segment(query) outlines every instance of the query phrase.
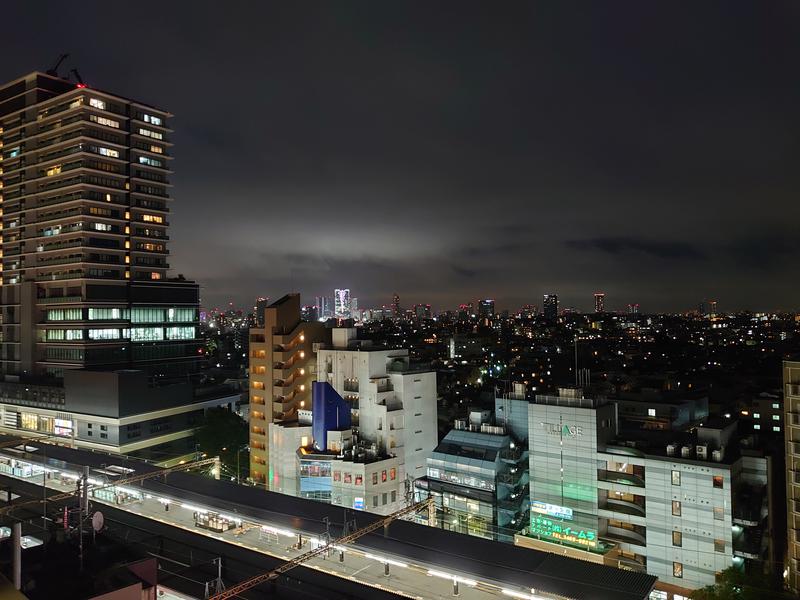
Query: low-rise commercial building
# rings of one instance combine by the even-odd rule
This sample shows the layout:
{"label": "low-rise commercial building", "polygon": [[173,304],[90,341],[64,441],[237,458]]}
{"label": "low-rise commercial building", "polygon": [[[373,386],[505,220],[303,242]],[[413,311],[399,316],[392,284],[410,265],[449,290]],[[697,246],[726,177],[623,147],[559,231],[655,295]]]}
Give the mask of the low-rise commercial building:
{"label": "low-rise commercial building", "polygon": [[241,396],[235,389],[216,389],[205,395],[199,394],[202,390],[187,382],[160,384],[144,372],[135,370],[101,371],[74,369],[65,372],[64,385],[56,395],[51,387],[43,387],[41,391],[30,385],[27,396],[4,396],[0,405],[0,431],[7,433],[49,435],[52,442],[77,447],[127,455],[153,451],[169,447],[172,454],[191,451],[194,445],[190,442],[207,409],[220,406],[233,407]]}
{"label": "low-rise commercial building", "polygon": [[529,527],[524,536],[516,536],[520,545],[576,556],[658,576],[661,589],[676,598],[687,597],[693,589],[713,584],[717,573],[731,566],[743,566],[747,560],[760,561],[766,554],[768,459],[741,452],[734,436],[737,425],[732,421],[697,428],[696,433],[664,432],[663,437],[651,432],[642,440],[618,437],[618,406],[605,400],[584,397],[580,390],[561,390],[559,396],[539,396],[529,405],[530,483],[531,509]]}

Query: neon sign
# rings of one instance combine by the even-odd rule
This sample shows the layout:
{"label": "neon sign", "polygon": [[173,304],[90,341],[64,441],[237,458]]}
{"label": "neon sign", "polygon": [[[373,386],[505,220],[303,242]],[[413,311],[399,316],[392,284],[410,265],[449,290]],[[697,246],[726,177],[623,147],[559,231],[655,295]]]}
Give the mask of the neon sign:
{"label": "neon sign", "polygon": [[573,510],[570,508],[551,504],[537,501],[531,502],[531,511],[561,519],[573,520]]}
{"label": "neon sign", "polygon": [[561,523],[543,517],[533,516],[531,518],[530,534],[536,536],[547,538],[554,541],[589,548],[597,548],[597,532],[590,530],[578,529],[574,529]]}

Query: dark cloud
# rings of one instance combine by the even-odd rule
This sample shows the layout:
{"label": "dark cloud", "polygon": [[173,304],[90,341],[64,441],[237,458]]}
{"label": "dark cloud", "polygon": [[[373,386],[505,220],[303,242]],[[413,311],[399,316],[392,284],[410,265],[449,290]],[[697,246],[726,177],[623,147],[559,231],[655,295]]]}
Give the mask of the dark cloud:
{"label": "dark cloud", "polygon": [[570,248],[585,251],[597,251],[622,258],[635,258],[642,255],[667,260],[701,260],[706,258],[705,252],[698,247],[688,243],[681,242],[659,241],[620,237],[618,238],[598,238],[583,240],[570,240],[565,243]]}
{"label": "dark cloud", "polygon": [[140,0],[132,12],[127,4],[86,0],[48,19],[35,2],[8,3],[5,47],[23,49],[0,63],[0,76],[7,81],[33,69],[46,69],[61,52],[71,52],[68,68],[78,67],[88,83],[174,111],[174,195],[170,261],[177,271],[201,281],[207,303],[250,303],[258,295],[277,297],[291,289],[310,297],[347,285],[364,305],[387,303],[395,290],[408,302],[430,302],[439,308],[492,295],[502,307],[540,300],[542,292],[557,291],[566,303],[589,309],[595,289],[605,289],[610,308],[636,301],[651,310],[689,308],[705,297],[716,297],[724,307],[798,307],[800,288],[788,260],[799,251],[783,225],[798,220],[800,92],[795,71],[800,59],[800,10],[796,3],[713,0],[689,5],[665,1],[638,3],[337,2],[324,4],[230,1],[158,2]]}

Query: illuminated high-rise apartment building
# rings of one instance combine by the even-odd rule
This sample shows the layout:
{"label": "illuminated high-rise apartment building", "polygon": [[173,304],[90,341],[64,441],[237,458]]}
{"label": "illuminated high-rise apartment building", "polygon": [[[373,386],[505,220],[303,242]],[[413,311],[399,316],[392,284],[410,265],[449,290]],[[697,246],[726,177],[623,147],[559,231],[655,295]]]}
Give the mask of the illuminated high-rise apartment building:
{"label": "illuminated high-rise apartment building", "polygon": [[170,204],[170,112],[118,95],[37,71],[0,86],[0,206],[2,210],[0,294],[0,374],[6,394],[16,382],[41,381],[57,383],[67,369],[86,367],[94,369],[140,369],[160,375],[179,374],[194,370],[198,357],[198,286],[182,277],[168,278],[167,247]]}
{"label": "illuminated high-rise apartment building", "polygon": [[315,344],[327,341],[329,335],[323,323],[301,321],[300,294],[288,294],[267,307],[263,311],[264,325],[250,329],[249,358],[250,440],[251,479],[263,484],[269,481],[268,467],[269,463],[267,431],[270,423],[281,421],[296,421],[300,410],[311,410],[311,383],[314,379],[316,367]]}

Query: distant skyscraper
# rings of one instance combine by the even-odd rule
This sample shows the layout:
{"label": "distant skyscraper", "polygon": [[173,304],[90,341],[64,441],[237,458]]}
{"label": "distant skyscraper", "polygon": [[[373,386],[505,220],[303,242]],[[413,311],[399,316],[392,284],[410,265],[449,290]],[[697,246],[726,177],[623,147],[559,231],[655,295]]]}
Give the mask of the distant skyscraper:
{"label": "distant skyscraper", "polygon": [[415,316],[418,320],[425,319],[429,319],[432,317],[431,306],[430,304],[418,304],[414,306]]}
{"label": "distant skyscraper", "polygon": [[495,313],[495,301],[491,299],[479,300],[478,310],[478,314],[479,318],[483,318],[490,319],[494,317]]}
{"label": "distant skyscraper", "polygon": [[318,319],[328,319],[334,317],[334,300],[332,297],[320,296],[315,298],[316,311]]}
{"label": "distant skyscraper", "polygon": [[640,307],[638,303],[630,303],[632,304],[628,304],[628,313],[631,314],[639,314]]}
{"label": "distant skyscraper", "polygon": [[558,298],[557,294],[545,294],[543,297],[543,314],[546,319],[551,320],[556,320],[558,316]]}
{"label": "distant skyscraper", "polygon": [[713,318],[717,316],[717,301],[715,300],[709,300],[708,307],[709,305],[709,317]]}
{"label": "distant skyscraper", "polygon": [[334,310],[335,317],[340,318],[350,318],[352,309],[351,302],[350,289],[335,289],[334,298],[335,305]]}
{"label": "distant skyscraper", "polygon": [[255,309],[256,321],[258,327],[264,327],[264,311],[269,304],[269,297],[259,297],[256,301]]}
{"label": "distant skyscraper", "polygon": [[396,293],[394,293],[392,301],[392,309],[394,318],[401,318],[400,296]]}
{"label": "distant skyscraper", "polygon": [[605,292],[595,292],[594,295],[595,313],[604,313],[604,304]]}

